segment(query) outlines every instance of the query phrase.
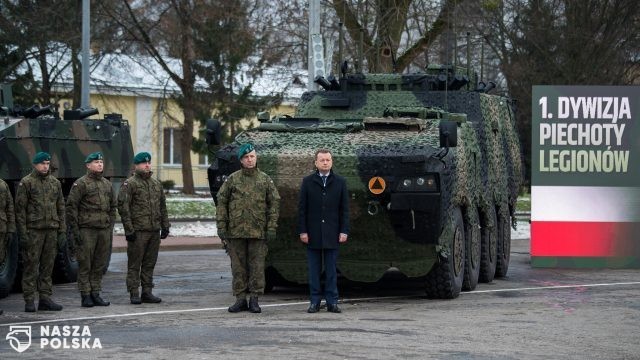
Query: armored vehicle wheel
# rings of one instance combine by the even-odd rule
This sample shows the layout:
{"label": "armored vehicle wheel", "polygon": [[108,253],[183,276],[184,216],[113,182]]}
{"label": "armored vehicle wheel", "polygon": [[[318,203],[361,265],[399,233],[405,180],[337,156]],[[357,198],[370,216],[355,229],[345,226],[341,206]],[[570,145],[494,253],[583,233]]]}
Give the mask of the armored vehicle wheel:
{"label": "armored vehicle wheel", "polygon": [[496,213],[494,208],[490,207],[487,212],[481,219],[481,254],[480,273],[479,280],[482,282],[491,282],[494,278],[496,272],[497,254],[497,246],[498,238]]}
{"label": "armored vehicle wheel", "polygon": [[281,276],[275,268],[268,266],[265,270],[265,284],[264,293],[273,292],[274,287],[279,286],[294,286],[295,283],[288,281]]}
{"label": "armored vehicle wheel", "polygon": [[452,240],[450,251],[447,257],[439,256],[439,261],[429,273],[426,280],[427,284],[426,290],[427,296],[431,298],[452,299],[458,297],[462,287],[465,270],[465,238],[463,217],[460,209],[456,207],[453,211],[453,220],[454,224]]}
{"label": "armored vehicle wheel", "polygon": [[73,246],[73,237],[68,229],[67,234],[66,241],[58,244],[58,253],[55,260],[53,274],[53,280],[57,283],[77,282],[78,264],[75,252]]}
{"label": "armored vehicle wheel", "polygon": [[7,297],[11,291],[15,280],[18,264],[18,237],[13,234],[7,235],[6,250],[4,258],[0,260],[0,298]]}
{"label": "armored vehicle wheel", "polygon": [[498,237],[497,248],[497,257],[496,272],[495,276],[499,278],[505,277],[507,274],[510,258],[511,233],[510,228],[510,219],[509,212],[505,205],[499,210],[497,233]]}
{"label": "armored vehicle wheel", "polygon": [[273,275],[268,272],[266,272],[265,275],[265,282],[264,293],[271,293],[273,290],[275,286],[275,280]]}
{"label": "armored vehicle wheel", "polygon": [[471,291],[475,289],[479,280],[480,266],[481,246],[479,222],[478,210],[472,206],[464,220],[464,229],[466,244],[464,278],[462,289],[464,291]]}

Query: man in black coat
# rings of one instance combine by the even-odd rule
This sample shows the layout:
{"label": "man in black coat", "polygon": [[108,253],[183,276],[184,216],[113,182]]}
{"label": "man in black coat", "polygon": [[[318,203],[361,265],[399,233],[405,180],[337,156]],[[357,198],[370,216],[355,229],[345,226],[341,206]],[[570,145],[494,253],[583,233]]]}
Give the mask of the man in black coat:
{"label": "man in black coat", "polygon": [[[340,313],[341,311],[337,304],[338,298],[336,265],[339,244],[347,241],[349,229],[349,214],[348,193],[345,179],[332,172],[332,155],[327,149],[319,149],[315,155],[315,164],[317,171],[303,179],[299,197],[298,218],[298,231],[301,241],[307,245],[308,268],[310,291],[310,306],[307,312],[312,313],[318,312],[323,295],[326,301],[328,312]],[[323,264],[325,273],[325,288],[323,293],[320,280]]]}

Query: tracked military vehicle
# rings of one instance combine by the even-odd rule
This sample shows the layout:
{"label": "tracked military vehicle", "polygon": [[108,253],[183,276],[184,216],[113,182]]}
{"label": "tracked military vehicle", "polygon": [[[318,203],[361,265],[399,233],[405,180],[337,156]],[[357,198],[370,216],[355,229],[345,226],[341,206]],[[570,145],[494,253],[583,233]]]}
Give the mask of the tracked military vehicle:
{"label": "tracked military vehicle", "polygon": [[[521,156],[511,99],[489,94],[492,87],[476,80],[469,70],[450,66],[431,66],[422,74],[350,74],[343,72],[340,79],[316,77],[315,81],[324,89],[303,94],[293,117],[259,114],[259,127],[240,133],[232,143],[220,148],[209,170],[209,181],[213,198],[229,174],[240,168],[235,150],[241,143],[252,142],[258,152],[258,167],[273,178],[282,197],[276,241],[269,243],[266,274],[268,287],[284,282],[307,283],[306,251],[296,232],[298,195],[302,178],[313,171],[314,153],[319,148],[329,149],[333,154],[335,172],[346,178],[350,197],[350,234],[348,242],[340,246],[338,270],[343,278],[360,282],[375,282],[393,267],[408,277],[424,279],[427,295],[436,298],[456,298],[462,290],[473,290],[479,281],[490,282],[493,278],[506,276],[509,264],[510,234],[521,176]],[[219,139],[220,123],[212,120],[208,125],[209,143]]]}
{"label": "tracked military vehicle", "polygon": [[[26,108],[13,105],[10,86],[2,85],[0,89],[0,177],[7,182],[15,200],[15,192],[21,179],[32,171],[31,160],[38,151],[45,151],[51,154],[51,173],[60,180],[65,198],[76,179],[86,174],[85,157],[92,152],[100,151],[105,155],[104,176],[108,178],[117,186],[130,175],[133,152],[128,121],[123,119],[120,114],[106,114],[101,121],[87,118],[98,113],[96,109],[64,110],[63,120],[51,106],[44,107],[34,106]],[[12,287],[20,288],[21,266],[19,255],[19,240],[17,235],[13,235],[7,242],[7,250],[5,258],[0,260],[0,298],[7,296]],[[65,243],[60,242],[52,279],[57,282],[69,282],[76,281],[77,273],[77,264],[70,230]]]}

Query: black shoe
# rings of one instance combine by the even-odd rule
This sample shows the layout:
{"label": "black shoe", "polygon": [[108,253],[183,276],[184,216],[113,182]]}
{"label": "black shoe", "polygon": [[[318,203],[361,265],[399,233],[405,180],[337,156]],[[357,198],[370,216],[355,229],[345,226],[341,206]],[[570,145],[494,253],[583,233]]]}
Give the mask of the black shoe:
{"label": "black shoe", "polygon": [[238,299],[233,305],[228,308],[228,312],[235,313],[248,310],[248,307],[246,299]]}
{"label": "black shoe", "polygon": [[92,292],[91,295],[91,299],[93,300],[93,304],[96,306],[109,306],[111,302],[103,300],[98,292]]}
{"label": "black shoe", "polygon": [[130,300],[131,304],[141,304],[142,302],[142,301],[138,292],[136,291],[132,291],[130,294]]}
{"label": "black shoe", "polygon": [[94,305],[94,303],[90,295],[83,295],[81,294],[82,301],[81,302],[81,306],[84,307],[93,307]]}
{"label": "black shoe", "polygon": [[34,302],[35,301],[26,301],[25,304],[25,312],[36,312],[36,308]]}
{"label": "black shoe", "polygon": [[43,298],[45,299],[40,299],[38,307],[38,311],[61,311],[64,307],[56,303],[52,300],[48,298]]}
{"label": "black shoe", "polygon": [[261,313],[261,309],[258,303],[258,297],[252,296],[249,301],[249,311],[252,313]]}
{"label": "black shoe", "polygon": [[320,307],[320,303],[311,303],[307,311],[309,313],[317,313],[319,311]]}
{"label": "black shoe", "polygon": [[145,303],[159,303],[161,302],[161,298],[155,296],[150,292],[143,292],[141,298],[142,302]]}
{"label": "black shoe", "polygon": [[337,304],[327,304],[327,310],[328,312],[337,313],[341,313],[341,309],[339,308]]}

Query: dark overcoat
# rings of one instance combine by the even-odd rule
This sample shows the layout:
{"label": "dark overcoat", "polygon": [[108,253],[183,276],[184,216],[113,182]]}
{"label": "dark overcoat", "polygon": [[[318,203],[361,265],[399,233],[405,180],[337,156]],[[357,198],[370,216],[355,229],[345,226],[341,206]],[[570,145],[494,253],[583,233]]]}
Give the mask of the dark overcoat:
{"label": "dark overcoat", "polygon": [[309,237],[308,247],[312,249],[338,249],[339,233],[349,234],[349,202],[346,180],[331,171],[324,186],[321,178],[317,172],[304,178],[300,190],[298,212],[298,234],[307,233]]}

